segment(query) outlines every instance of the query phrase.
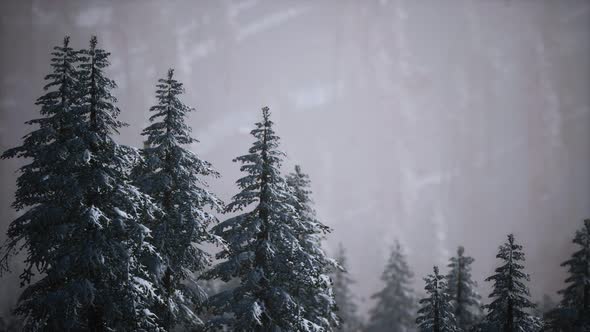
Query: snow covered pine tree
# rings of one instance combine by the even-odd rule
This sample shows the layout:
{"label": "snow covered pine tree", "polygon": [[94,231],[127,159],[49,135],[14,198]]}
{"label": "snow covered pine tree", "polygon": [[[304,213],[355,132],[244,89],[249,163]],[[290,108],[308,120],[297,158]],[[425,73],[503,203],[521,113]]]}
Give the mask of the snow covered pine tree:
{"label": "snow covered pine tree", "polygon": [[358,309],[350,287],[355,281],[349,276],[346,252],[342,244],[339,244],[336,260],[339,266],[334,267],[332,276],[333,284],[333,290],[337,308],[337,313],[340,319],[339,330],[345,332],[355,332],[361,330],[362,323],[360,318],[357,313]]}
{"label": "snow covered pine tree", "polygon": [[79,241],[80,251],[84,253],[81,262],[81,273],[92,285],[96,294],[92,297],[87,312],[89,329],[94,330],[111,329],[120,330],[157,329],[154,315],[149,309],[156,297],[150,277],[142,261],[146,255],[157,256],[154,247],[145,240],[150,234],[150,229],[141,222],[149,223],[158,209],[152,202],[149,196],[142,193],[130,182],[129,173],[139,157],[137,150],[116,144],[111,137],[125,124],[117,120],[120,111],[114,104],[117,100],[111,93],[111,89],[116,88],[115,82],[105,76],[104,71],[109,65],[109,53],[97,47],[97,38],[92,36],[89,49],[81,50],[81,62],[79,66],[81,91],[80,114],[85,121],[80,131],[81,142],[84,146],[78,184],[83,190],[84,211],[88,220],[83,237]]}
{"label": "snow covered pine tree", "polygon": [[279,137],[275,135],[268,107],[264,107],[262,111],[263,119],[251,133],[256,139],[248,154],[233,159],[243,164],[240,169],[248,174],[236,182],[242,191],[233,197],[232,201],[227,207],[227,212],[237,212],[255,204],[254,209],[228,219],[215,226],[214,230],[227,242],[227,247],[218,254],[218,258],[224,260],[209,271],[205,277],[210,278],[220,278],[225,281],[235,278],[240,278],[240,285],[233,289],[213,296],[209,299],[215,313],[223,316],[211,321],[212,325],[220,324],[227,325],[233,331],[319,331],[322,327],[305,317],[305,308],[293,290],[301,289],[305,291],[313,285],[306,283],[317,269],[305,271],[306,262],[314,262],[316,258],[311,256],[301,245],[300,240],[306,233],[307,225],[297,214],[291,203],[297,201],[279,170],[284,154],[278,150]]}
{"label": "snow covered pine tree", "polygon": [[410,286],[413,276],[407,263],[400,244],[396,240],[394,248],[392,248],[389,259],[381,278],[385,285],[383,289],[371,297],[376,300],[375,306],[370,312],[370,316],[368,330],[376,332],[405,332],[413,330],[415,325],[414,315],[416,307],[416,299]]}
{"label": "snow covered pine tree", "polygon": [[[157,210],[147,195],[142,194],[130,183],[127,175],[134,155],[133,150],[117,145],[110,136],[123,124],[115,119],[120,112],[113,104],[115,100],[110,91],[116,84],[104,76],[103,70],[108,66],[108,53],[96,47],[98,41],[93,36],[89,49],[78,53],[69,48],[67,37],[63,47],[55,49],[52,65],[55,71],[46,77],[50,82],[45,89],[53,89],[38,100],[43,118],[29,122],[41,127],[26,136],[24,144],[5,153],[3,157],[27,157],[33,160],[21,169],[14,206],[19,210],[28,209],[23,215],[11,223],[3,262],[24,243],[28,253],[26,261],[27,267],[21,276],[22,284],[30,284],[25,290],[16,311],[27,318],[27,329],[35,331],[64,331],[73,330],[104,331],[109,329],[123,331],[148,329],[157,330],[154,317],[148,309],[154,299],[153,287],[140,260],[145,254],[156,255],[152,247],[145,240],[149,235],[149,229],[141,223]],[[38,281],[31,284],[33,266],[44,276]],[[80,61],[78,68],[74,67],[76,61]]]}
{"label": "snow covered pine tree", "polygon": [[[558,293],[563,295],[559,311],[563,314],[560,321],[568,320],[568,322],[575,331],[590,331],[590,219],[585,219],[582,228],[576,232],[572,242],[580,248],[573,253],[570,259],[560,265],[568,268],[568,276],[564,282],[569,285]],[[563,313],[570,313],[571,317],[565,316]]]}
{"label": "snow covered pine tree", "polygon": [[446,292],[447,287],[444,276],[439,274],[438,266],[434,266],[433,271],[435,273],[429,275],[424,279],[426,283],[425,289],[428,297],[420,300],[419,302],[422,307],[418,312],[418,317],[416,321],[421,332],[448,332],[461,331],[457,326],[450,300]]}
{"label": "snow covered pine tree", "polygon": [[[64,252],[61,248],[67,245],[64,237],[69,236],[68,224],[72,222],[67,215],[70,195],[66,195],[76,182],[70,173],[75,160],[69,150],[75,150],[77,144],[72,128],[79,119],[74,115],[73,107],[78,82],[76,68],[78,53],[69,46],[69,37],[65,37],[62,46],[55,46],[51,65],[53,72],[44,78],[48,82],[43,89],[49,92],[37,99],[36,104],[40,106],[41,118],[26,122],[40,127],[26,135],[22,145],[4,152],[1,158],[30,158],[30,162],[19,169],[20,175],[17,181],[17,188],[13,205],[16,210],[25,212],[10,224],[7,234],[8,240],[2,250],[2,270],[7,272],[9,258],[21,250],[20,244],[24,243],[27,251],[26,268],[20,276],[22,286],[28,285],[18,303],[15,312],[27,319],[29,329],[59,329],[75,325],[77,317],[70,317],[68,312],[75,310],[68,305],[70,296],[61,292],[69,287],[60,270],[64,267],[59,261]],[[34,268],[47,275],[36,283],[31,284]]]}
{"label": "snow covered pine tree", "polygon": [[447,291],[453,307],[453,311],[456,319],[458,327],[467,332],[480,321],[482,315],[481,302],[481,297],[477,292],[477,283],[472,279],[471,272],[471,265],[475,259],[464,255],[464,249],[461,245],[457,251],[457,256],[451,257],[448,266],[450,270],[447,275]]}
{"label": "snow covered pine tree", "polygon": [[492,292],[489,296],[493,301],[484,307],[488,309],[488,313],[485,319],[485,324],[487,328],[495,331],[514,332],[531,332],[540,330],[542,326],[540,319],[529,314],[527,310],[532,309],[536,306],[528,299],[529,295],[529,291],[525,283],[530,280],[529,276],[522,271],[525,267],[521,264],[525,259],[521,245],[516,244],[513,234],[508,234],[508,241],[499,247],[499,251],[496,256],[503,264],[499,267],[495,269],[496,274],[489,277],[485,281],[493,281],[493,288]]}
{"label": "snow covered pine tree", "polygon": [[310,260],[302,261],[303,277],[311,278],[297,285],[309,285],[305,288],[299,287],[293,291],[302,305],[305,317],[310,321],[322,327],[324,331],[332,331],[334,327],[338,325],[338,318],[335,312],[336,308],[332,287],[332,282],[328,274],[333,269],[337,267],[337,263],[328,257],[321,247],[321,242],[326,233],[331,232],[330,228],[323,224],[316,218],[316,214],[312,207],[312,203],[309,176],[301,171],[301,167],[297,165],[294,172],[287,176],[287,182],[296,199],[293,204],[298,215],[305,228],[305,233],[300,237],[301,247],[309,256]]}
{"label": "snow covered pine tree", "polygon": [[204,209],[208,208],[218,211],[222,210],[220,200],[207,190],[207,185],[202,178],[208,176],[219,177],[218,173],[212,169],[211,164],[201,159],[185,147],[198,141],[190,136],[191,128],[184,122],[187,114],[194,110],[180,102],[179,97],[184,91],[182,84],[173,78],[174,71],[170,68],[166,78],[158,80],[156,95],[158,104],[150,108],[152,124],[143,130],[142,135],[147,136],[146,146],[142,151],[143,161],[135,172],[136,182],[142,191],[150,195],[165,214],[153,227],[154,243],[163,260],[160,270],[156,272],[159,276],[161,296],[164,300],[164,305],[156,311],[164,327],[168,330],[181,323],[187,328],[194,327],[203,324],[192,309],[200,307],[206,298],[205,293],[193,278],[193,273],[202,271],[210,264],[210,256],[198,245],[214,242],[215,236],[209,233],[208,228],[217,218]]}

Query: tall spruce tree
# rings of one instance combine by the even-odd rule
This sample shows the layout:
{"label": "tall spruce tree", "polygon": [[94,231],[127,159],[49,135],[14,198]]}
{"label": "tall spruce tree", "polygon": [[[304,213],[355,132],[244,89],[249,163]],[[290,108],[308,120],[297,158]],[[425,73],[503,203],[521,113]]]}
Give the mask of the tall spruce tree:
{"label": "tall spruce tree", "polygon": [[481,297],[477,291],[477,283],[472,279],[471,272],[471,265],[475,260],[471,257],[464,255],[464,248],[460,246],[455,257],[451,257],[448,265],[449,269],[447,276],[447,291],[453,307],[453,311],[459,327],[464,331],[468,331],[480,321],[482,315],[481,302]]}
{"label": "tall spruce tree", "polygon": [[375,307],[370,311],[369,330],[377,332],[383,331],[396,332],[404,332],[413,330],[415,323],[414,315],[416,307],[416,300],[413,291],[410,286],[413,275],[407,263],[400,244],[396,241],[394,248],[392,248],[388,262],[382,274],[381,279],[385,284],[384,288],[371,297],[376,300]]}
{"label": "tall spruce tree", "polygon": [[157,251],[146,239],[150,237],[149,225],[159,210],[153,203],[148,195],[141,193],[132,183],[129,172],[140,157],[136,150],[116,143],[112,138],[125,124],[117,119],[120,111],[115,105],[116,99],[110,91],[116,87],[116,83],[104,74],[109,64],[109,53],[98,47],[97,37],[92,36],[89,47],[81,51],[79,113],[85,120],[79,131],[82,149],[80,167],[76,172],[79,185],[82,213],[88,219],[83,229],[84,234],[71,243],[82,255],[78,259],[77,276],[89,284],[94,294],[83,307],[89,329],[99,331],[110,329],[120,330],[157,329],[156,317],[149,309],[158,297],[150,280],[151,276],[143,263],[146,256],[157,257]]}
{"label": "tall spruce tree", "polygon": [[350,286],[356,282],[350,277],[345,249],[342,244],[339,244],[336,259],[338,266],[334,267],[332,276],[334,296],[337,308],[337,314],[340,319],[339,330],[346,332],[355,332],[361,329],[362,323],[358,313],[358,309]]}
{"label": "tall spruce tree", "polygon": [[150,108],[152,124],[145,128],[142,135],[147,136],[146,146],[142,151],[144,161],[136,171],[135,177],[139,187],[151,196],[165,214],[153,227],[154,244],[163,258],[162,267],[158,272],[164,305],[157,313],[167,331],[181,322],[187,328],[202,324],[193,309],[199,307],[205,301],[205,293],[193,278],[194,273],[203,271],[210,263],[210,257],[202,248],[200,244],[214,242],[215,236],[208,232],[210,226],[217,218],[205,209],[221,210],[221,201],[209,192],[203,178],[208,176],[219,177],[218,173],[212,168],[210,163],[201,159],[188,149],[188,145],[198,141],[191,136],[191,129],[186,123],[185,118],[193,109],[183,104],[179,97],[184,91],[183,84],[174,79],[174,71],[170,68],[166,78],[158,80],[156,95],[158,103]]}
{"label": "tall spruce tree", "polygon": [[[7,234],[8,240],[2,248],[2,270],[7,271],[10,257],[22,250],[26,250],[25,268],[20,277],[22,286],[26,287],[14,311],[28,320],[28,327],[32,329],[59,329],[73,324],[68,316],[75,308],[69,305],[69,300],[75,296],[64,293],[68,286],[62,271],[63,265],[59,263],[63,258],[62,247],[67,246],[67,238],[73,236],[69,226],[73,221],[69,215],[71,201],[70,188],[75,188],[76,180],[71,173],[76,161],[76,156],[69,152],[79,150],[77,139],[74,130],[80,120],[74,112],[78,83],[78,74],[76,68],[79,53],[69,46],[69,37],[65,37],[62,46],[56,46],[52,52],[51,65],[53,72],[46,76],[45,94],[37,99],[36,105],[40,106],[41,117],[25,123],[39,127],[26,135],[22,145],[4,152],[1,158],[25,158],[31,161],[20,168],[13,207],[18,211],[24,211],[22,215],[11,222]],[[32,277],[37,273],[47,275],[39,281],[32,283]]]}
{"label": "tall spruce tree", "polygon": [[310,260],[303,261],[300,267],[309,279],[304,281],[304,285],[311,285],[305,288],[299,287],[292,291],[298,298],[306,318],[317,325],[322,327],[324,331],[332,331],[334,327],[338,325],[338,318],[335,312],[336,308],[332,287],[332,282],[328,273],[337,266],[336,262],[328,257],[321,246],[321,241],[331,229],[316,218],[316,213],[312,207],[312,203],[309,176],[301,171],[301,167],[297,165],[292,173],[287,176],[287,182],[296,199],[293,203],[296,212],[305,228],[304,233],[300,238],[300,245],[307,254]]}
{"label": "tall spruce tree", "polygon": [[[64,47],[56,50],[52,64],[56,70],[46,88],[52,90],[38,100],[44,118],[32,121],[41,127],[27,136],[22,146],[6,152],[4,157],[29,157],[33,161],[21,169],[15,204],[16,209],[28,210],[10,225],[7,253],[17,250],[20,242],[24,243],[28,251],[27,267],[21,277],[24,284],[30,284],[25,290],[16,311],[27,318],[26,329],[36,331],[89,331],[158,329],[154,315],[148,309],[156,297],[141,258],[147,255],[158,255],[146,240],[151,232],[142,222],[158,211],[149,198],[131,185],[128,176],[131,161],[138,156],[133,150],[117,145],[111,137],[123,123],[116,120],[119,111],[113,104],[115,100],[110,91],[116,84],[104,76],[103,70],[108,64],[108,53],[96,47],[96,38],[92,37],[89,50],[74,53],[64,42]],[[39,281],[31,282],[34,266],[43,276]],[[73,54],[80,64],[74,69]]]}
{"label": "tall spruce tree", "polygon": [[320,330],[321,327],[305,318],[304,308],[297,300],[297,294],[292,291],[299,288],[304,294],[310,286],[309,277],[314,271],[302,269],[308,262],[315,259],[301,247],[300,239],[306,234],[306,225],[297,214],[291,203],[297,201],[280,173],[280,167],[284,154],[278,150],[279,137],[275,134],[268,107],[264,107],[262,111],[263,119],[251,133],[256,139],[248,154],[233,159],[242,163],[241,170],[247,174],[236,182],[241,190],[227,207],[227,212],[239,212],[253,205],[253,210],[241,213],[220,223],[213,230],[227,242],[227,246],[217,256],[222,262],[212,268],[204,277],[209,278],[220,278],[226,282],[235,277],[241,281],[238,287],[211,297],[210,302],[216,314],[231,314],[212,321],[211,324],[228,324],[233,331],[301,331]]}
{"label": "tall spruce tree", "polygon": [[565,281],[567,287],[559,292],[562,296],[561,304],[562,312],[570,312],[573,319],[569,319],[572,325],[577,329],[584,331],[590,330],[590,219],[584,220],[582,228],[576,231],[573,242],[579,249],[570,256],[572,257],[560,265],[568,268],[568,276]]}
{"label": "tall spruce tree", "polygon": [[117,119],[120,111],[115,105],[116,99],[110,91],[116,87],[116,83],[104,74],[109,65],[109,53],[98,47],[97,37],[93,36],[88,49],[82,50],[78,69],[80,76],[78,113],[84,121],[78,130],[81,146],[81,163],[76,171],[82,211],[87,221],[83,228],[84,236],[78,236],[70,245],[82,254],[77,259],[79,264],[74,274],[87,283],[94,294],[82,307],[89,329],[99,331],[111,329],[127,330],[146,329],[157,330],[156,316],[149,310],[152,302],[158,299],[143,261],[146,256],[159,256],[147,239],[152,235],[148,225],[159,210],[147,195],[140,192],[132,183],[128,173],[140,157],[137,150],[117,144],[112,137],[126,124]]}
{"label": "tall spruce tree", "polygon": [[450,300],[446,292],[447,286],[444,276],[439,274],[438,266],[434,266],[433,273],[424,278],[426,284],[425,289],[428,296],[419,301],[421,307],[418,313],[417,323],[420,331],[429,332],[446,332],[461,331],[457,326]]}
{"label": "tall spruce tree", "polygon": [[528,312],[536,306],[529,299],[530,294],[525,282],[529,282],[530,278],[527,274],[523,272],[524,267],[522,264],[525,260],[522,246],[516,243],[513,234],[508,234],[508,241],[499,247],[499,251],[495,258],[501,259],[501,266],[495,269],[495,274],[485,280],[493,282],[493,288],[492,292],[489,296],[492,300],[491,304],[484,306],[489,310],[486,318],[486,325],[498,331],[512,332],[521,331],[538,331],[542,325],[539,319],[533,316]]}

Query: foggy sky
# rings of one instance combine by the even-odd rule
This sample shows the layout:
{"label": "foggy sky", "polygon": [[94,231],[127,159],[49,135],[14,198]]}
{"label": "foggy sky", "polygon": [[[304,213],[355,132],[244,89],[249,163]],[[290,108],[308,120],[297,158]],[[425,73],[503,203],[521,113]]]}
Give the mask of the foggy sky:
{"label": "foggy sky", "polygon": [[[235,181],[241,176],[233,158],[246,152],[253,139],[248,133],[260,116],[260,107],[269,105],[286,153],[285,173],[298,163],[311,177],[318,216],[334,229],[325,246],[332,254],[340,241],[346,247],[357,294],[366,299],[361,306],[364,311],[372,304],[367,298],[381,287],[379,277],[394,239],[398,239],[406,249],[418,291],[423,288],[422,278],[435,264],[444,265],[460,244],[475,258],[474,275],[485,298],[490,286],[482,280],[494,270],[496,249],[511,231],[524,246],[534,299],[561,289],[565,271],[558,266],[571,253],[570,239],[583,218],[590,215],[590,1],[493,0],[287,1],[255,0],[193,1],[62,1],[13,0],[0,2],[0,149],[13,148],[30,129],[23,122],[39,115],[34,100],[42,94],[43,76],[49,72],[49,51],[69,33],[74,48],[86,47],[91,35],[96,34],[102,47],[113,53],[108,73],[120,86],[113,93],[118,97],[122,120],[130,124],[117,139],[120,143],[141,146],[140,130],[147,125],[148,109],[154,102],[155,83],[172,66],[187,89],[184,101],[198,110],[188,120],[200,142],[191,148],[221,171],[222,178],[211,182],[212,190],[227,201],[237,192]],[[9,208],[15,187],[15,171],[22,161],[0,161],[0,240],[15,213]],[[0,281],[0,303],[5,308],[13,304],[19,291],[15,274]]]}

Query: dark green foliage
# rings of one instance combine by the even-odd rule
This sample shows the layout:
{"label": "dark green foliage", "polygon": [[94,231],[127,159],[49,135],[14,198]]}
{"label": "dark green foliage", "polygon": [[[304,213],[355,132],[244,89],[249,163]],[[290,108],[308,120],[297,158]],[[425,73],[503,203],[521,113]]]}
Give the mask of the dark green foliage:
{"label": "dark green foliage", "polygon": [[[23,145],[5,152],[3,158],[21,157],[30,159],[30,163],[21,168],[14,207],[25,212],[11,223],[2,261],[4,267],[10,255],[22,249],[27,251],[25,271],[21,275],[22,285],[26,286],[15,312],[26,318],[26,329],[35,331],[94,330],[116,329],[121,330],[158,329],[148,308],[155,298],[147,272],[138,258],[148,255],[158,255],[146,240],[150,232],[141,220],[149,220],[157,210],[148,197],[131,185],[127,173],[138,154],[133,150],[116,144],[111,137],[123,124],[116,119],[119,112],[110,91],[116,85],[102,73],[108,65],[108,53],[97,47],[97,40],[93,36],[89,49],[78,52],[71,50],[66,37],[63,47],[56,47],[52,61],[53,73],[47,76],[46,94],[38,99],[43,117],[28,123],[40,126],[26,136]],[[39,280],[33,282],[34,269],[42,276]]]}
{"label": "dark green foliage", "polygon": [[449,269],[447,276],[447,282],[448,286],[447,290],[453,307],[453,312],[456,318],[458,327],[465,331],[467,331],[477,323],[478,323],[482,315],[481,303],[480,301],[481,297],[477,292],[477,283],[472,279],[471,272],[471,265],[475,260],[471,257],[464,255],[464,249],[461,245],[457,251],[457,256],[450,258]]}
{"label": "dark green foliage", "polygon": [[572,242],[576,245],[577,249],[568,260],[560,265],[567,268],[568,276],[565,281],[567,287],[559,292],[562,296],[560,307],[552,311],[549,315],[549,323],[553,326],[559,326],[565,330],[569,329],[573,331],[575,330],[590,331],[590,219],[585,219],[582,228],[576,232]]}
{"label": "dark green foliage", "polygon": [[424,278],[426,283],[425,290],[428,296],[420,300],[419,303],[421,305],[416,322],[420,331],[427,332],[451,332],[460,331],[456,322],[447,292],[447,285],[444,276],[439,274],[438,266],[434,266],[433,273]]}
{"label": "dark green foliage", "polygon": [[204,292],[194,280],[193,274],[203,271],[210,263],[210,257],[202,248],[202,244],[214,242],[216,237],[208,231],[209,226],[217,221],[216,217],[206,210],[208,208],[217,211],[221,210],[221,201],[207,190],[207,185],[203,178],[208,176],[219,177],[218,173],[212,169],[211,164],[201,159],[188,149],[188,145],[198,141],[191,137],[191,129],[186,123],[186,118],[193,109],[183,104],[179,98],[184,91],[183,84],[174,79],[174,72],[170,68],[166,78],[158,80],[156,95],[158,103],[150,108],[152,124],[143,130],[142,135],[147,136],[146,147],[141,151],[144,161],[135,171],[135,181],[142,190],[151,196],[164,214],[153,226],[154,243],[163,260],[156,270],[160,292],[165,304],[156,311],[163,325],[167,330],[180,323],[188,327],[194,327],[203,323],[195,314],[195,309],[200,308],[206,297]]}
{"label": "dark green foliage", "polygon": [[320,327],[325,331],[332,331],[334,327],[338,325],[338,318],[336,314],[336,304],[334,298],[331,279],[328,275],[329,271],[336,267],[334,261],[328,257],[321,246],[321,242],[325,235],[331,229],[316,218],[316,214],[312,207],[310,184],[309,176],[301,171],[301,167],[297,165],[294,172],[287,176],[287,183],[296,200],[292,203],[305,229],[300,239],[301,247],[310,258],[303,261],[300,267],[306,279],[299,283],[295,284],[296,288],[291,291],[296,295],[303,310],[303,314],[306,319]]}
{"label": "dark green foliage", "polygon": [[495,269],[495,274],[485,280],[493,282],[493,291],[489,296],[492,300],[491,304],[484,306],[489,310],[486,318],[486,323],[502,331],[508,332],[525,331],[538,331],[542,326],[540,319],[531,315],[529,311],[536,307],[529,299],[529,290],[525,283],[530,280],[529,276],[523,272],[524,267],[522,264],[525,260],[522,246],[516,243],[512,234],[510,234],[506,243],[499,247],[499,251],[496,257],[500,259],[501,265]]}
{"label": "dark green foliage", "polygon": [[316,260],[303,247],[300,241],[307,235],[309,225],[298,214],[292,203],[297,201],[280,172],[280,168],[284,154],[278,150],[279,137],[275,134],[270,116],[269,108],[262,108],[263,121],[256,123],[256,128],[250,132],[256,138],[248,154],[236,158],[235,161],[242,163],[241,170],[247,174],[236,182],[241,190],[227,207],[227,212],[240,212],[246,208],[253,206],[252,210],[239,214],[220,223],[213,230],[226,241],[227,245],[216,257],[222,261],[206,274],[206,278],[219,278],[226,282],[235,277],[240,280],[240,285],[233,289],[213,296],[210,301],[215,313],[221,316],[211,321],[212,325],[222,324],[227,325],[234,331],[294,331],[317,331],[322,328],[305,317],[304,307],[298,300],[298,289],[305,289],[312,286],[315,272],[308,268],[308,262]]}

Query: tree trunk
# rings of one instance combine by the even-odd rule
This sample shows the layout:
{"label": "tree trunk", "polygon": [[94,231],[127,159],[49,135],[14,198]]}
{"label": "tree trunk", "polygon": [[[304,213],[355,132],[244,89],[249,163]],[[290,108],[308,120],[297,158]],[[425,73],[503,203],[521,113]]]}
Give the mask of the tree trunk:
{"label": "tree trunk", "polygon": [[458,267],[457,286],[456,305],[456,309],[455,314],[457,321],[458,325],[462,328],[461,316],[462,312],[462,304],[461,302],[463,290],[462,287],[462,281],[461,279],[463,267],[463,261],[462,256],[458,256]]}
{"label": "tree trunk", "polygon": [[88,320],[88,330],[91,332],[103,332],[104,330],[103,319],[103,313],[101,308],[96,306],[93,306],[89,308],[87,320]]}
{"label": "tree trunk", "polygon": [[[433,303],[434,307],[434,317],[433,332],[441,332],[440,329],[440,313],[439,308],[440,304],[440,300],[438,296],[438,280],[435,280],[437,292],[434,297],[435,303]],[[434,270],[436,274],[435,279],[438,274],[438,270]]]}
{"label": "tree trunk", "polygon": [[[261,175],[260,204],[262,206],[259,211],[259,217],[262,221],[261,231],[257,234],[257,240],[258,246],[255,255],[255,266],[263,270],[266,264],[266,256],[262,244],[269,239],[268,221],[269,217],[269,212],[266,206],[269,199],[268,194],[268,175],[267,168],[269,163],[266,149],[267,147],[267,133],[266,126],[263,136],[263,149],[261,153],[263,162],[263,167]],[[261,288],[259,292],[257,292],[257,298],[261,299],[266,309],[269,304],[266,294],[265,294],[268,288],[267,284],[267,280],[264,276],[261,280]],[[270,330],[268,315],[262,315],[262,331]]]}
{"label": "tree trunk", "polygon": [[170,307],[169,306],[169,302],[171,295],[173,291],[172,277],[172,273],[171,269],[167,266],[163,279],[163,285],[166,292],[166,302],[165,306],[167,311],[166,310],[166,315],[163,320],[163,324],[166,331],[171,331],[171,324],[172,320]]}
{"label": "tree trunk", "polygon": [[504,331],[507,332],[513,332],[513,319],[514,321],[513,312],[513,307],[512,300],[508,299],[508,304],[507,317]]}

